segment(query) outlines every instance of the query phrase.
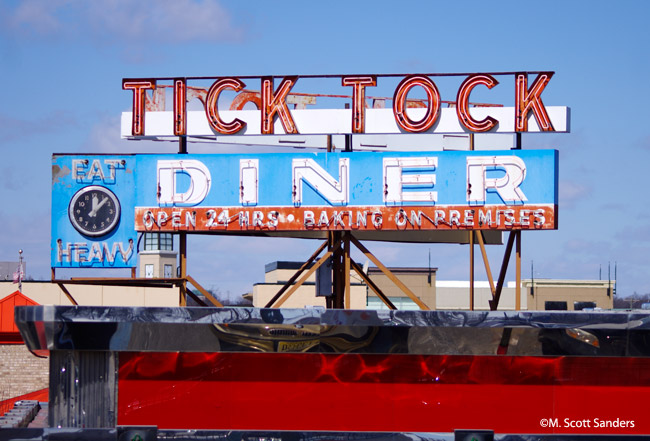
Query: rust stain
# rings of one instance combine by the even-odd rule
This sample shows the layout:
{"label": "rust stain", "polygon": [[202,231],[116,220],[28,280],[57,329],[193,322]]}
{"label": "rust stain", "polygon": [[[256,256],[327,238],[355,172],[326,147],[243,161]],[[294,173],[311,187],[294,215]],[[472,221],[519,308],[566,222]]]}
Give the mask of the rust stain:
{"label": "rust stain", "polygon": [[57,165],[53,165],[52,168],[52,183],[53,187],[56,184],[60,184],[63,178],[71,173],[71,169],[66,166],[60,167]]}

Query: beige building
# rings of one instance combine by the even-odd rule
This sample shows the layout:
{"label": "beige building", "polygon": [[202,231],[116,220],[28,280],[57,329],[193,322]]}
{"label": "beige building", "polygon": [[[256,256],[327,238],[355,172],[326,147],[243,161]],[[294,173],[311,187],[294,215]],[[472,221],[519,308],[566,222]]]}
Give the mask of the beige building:
{"label": "beige building", "polygon": [[530,310],[562,309],[567,310],[573,310],[593,307],[603,309],[612,309],[615,290],[616,281],[598,280],[566,280],[546,279],[522,280],[522,291],[525,291],[528,305]]}
{"label": "beige building", "polygon": [[[265,270],[265,279],[263,283],[258,283],[253,286],[253,290],[250,295],[244,296],[250,299],[255,307],[264,307],[275,295],[291,278],[302,266],[302,262],[288,262],[278,261],[266,265]],[[310,306],[326,306],[326,297],[316,295],[316,273],[314,273],[280,306],[284,308],[302,308]],[[351,274],[351,309],[366,309],[366,287],[356,273]]]}
{"label": "beige building", "polygon": [[[615,282],[596,280],[571,280],[538,279],[522,281],[521,297],[521,310],[563,309],[572,310],[593,307],[603,309],[612,309]],[[132,306],[179,306],[179,292],[177,288],[111,286],[105,285],[78,285],[70,284],[65,286],[79,305]],[[469,310],[469,281],[436,281],[436,269],[418,268],[389,268],[420,299],[432,309],[451,310]],[[268,265],[264,282],[255,284],[251,293],[246,295],[256,307],[264,307],[301,266],[299,262],[275,262]],[[22,285],[22,293],[39,304],[72,304],[58,285],[48,282],[35,282],[25,281]],[[419,309],[416,304],[377,268],[369,268],[368,273],[371,278],[398,309]],[[354,272],[351,276],[351,309],[388,309]],[[300,308],[310,306],[325,306],[325,297],[316,296],[315,275],[313,275],[280,306],[287,308]],[[489,301],[493,297],[488,282],[475,282],[474,293],[475,310],[489,310]],[[499,310],[515,310],[516,282],[508,282],[502,291],[499,306]],[[0,300],[17,290],[17,285],[10,282],[0,282]]]}
{"label": "beige building", "polygon": [[[435,309],[437,303],[436,296],[436,269],[405,267],[401,268],[389,268],[389,270],[421,300],[425,304],[431,309]],[[419,307],[385,274],[378,268],[372,267],[368,269],[368,276],[380,289],[389,299],[397,309],[419,309]],[[386,305],[375,295],[373,291],[368,289],[368,295],[366,305],[366,309],[387,309]]]}
{"label": "beige building", "polygon": [[[132,287],[101,285],[88,285],[66,284],[66,288],[79,305],[91,306],[179,306],[179,292],[177,288],[142,287]],[[50,282],[37,281],[22,281],[22,294],[39,304],[57,304],[68,305],[72,304],[58,285]],[[18,285],[10,282],[0,282],[0,300],[18,289]]]}
{"label": "beige building", "polygon": [[[566,309],[570,310],[594,307],[604,309],[613,309],[613,288],[615,282],[595,280],[562,280],[543,279],[539,280],[522,280],[520,310]],[[470,286],[468,281],[437,281],[435,268],[389,268],[391,272],[431,309],[452,310],[466,310],[470,308]],[[264,283],[256,284],[250,297],[254,306],[263,308],[301,266],[301,262],[275,262],[266,266]],[[419,309],[415,303],[378,268],[368,268],[368,276],[372,280],[398,309],[407,310]],[[352,309],[387,309],[386,305],[361,280],[356,273],[351,273]],[[281,307],[325,306],[325,297],[316,297],[315,276],[311,276]],[[474,310],[490,310],[489,302],[492,298],[492,291],[487,281],[479,281],[474,283]],[[516,282],[508,282],[502,289],[498,310],[516,310]]]}

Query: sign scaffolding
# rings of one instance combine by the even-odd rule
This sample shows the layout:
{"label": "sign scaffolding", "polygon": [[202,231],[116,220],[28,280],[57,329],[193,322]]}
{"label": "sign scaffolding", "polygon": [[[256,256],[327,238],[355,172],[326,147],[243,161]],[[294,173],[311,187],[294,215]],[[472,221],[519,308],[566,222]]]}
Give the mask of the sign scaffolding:
{"label": "sign scaffolding", "polygon": [[[54,156],[53,169],[52,268],[135,267],[137,233],[173,233],[179,235],[181,304],[185,304],[187,234],[235,234],[322,238],[327,240],[310,260],[318,262],[308,274],[325,261],[332,263],[333,283],[330,307],[345,308],[350,272],[359,268],[348,256],[352,243],[380,268],[387,268],[359,242],[366,239],[406,242],[453,242],[470,244],[470,278],[473,282],[475,241],[479,243],[493,294],[491,309],[497,308],[509,257],[505,258],[495,287],[484,244],[502,243],[501,233],[509,232],[505,255],[517,249],[517,279],[520,283],[521,231],[557,229],[558,158],[556,150],[521,151],[521,132],[569,132],[569,108],[545,106],[541,97],[554,72],[501,72],[458,74],[340,75],[154,78],[124,79],[121,86],[133,96],[131,111],[122,114],[122,136],[127,139],[178,140],[178,155]],[[222,143],[324,148],[327,152],[228,153],[188,154],[187,141]],[[512,80],[511,106],[470,102],[471,95],[496,93],[503,77]],[[450,152],[444,137],[466,138],[467,144]],[[279,306],[294,289],[286,286],[268,306]],[[360,275],[376,294],[391,305],[364,274]],[[345,99],[345,108],[332,108],[332,100]],[[290,282],[299,286],[305,278],[300,271]],[[337,148],[332,137],[343,137],[345,146]],[[424,310],[430,308],[413,296],[414,302]],[[510,134],[516,140],[499,144]],[[390,273],[389,277],[399,286],[402,282]],[[444,99],[449,87],[455,96]],[[259,91],[246,88],[258,83]],[[473,283],[470,304],[473,309]]]}

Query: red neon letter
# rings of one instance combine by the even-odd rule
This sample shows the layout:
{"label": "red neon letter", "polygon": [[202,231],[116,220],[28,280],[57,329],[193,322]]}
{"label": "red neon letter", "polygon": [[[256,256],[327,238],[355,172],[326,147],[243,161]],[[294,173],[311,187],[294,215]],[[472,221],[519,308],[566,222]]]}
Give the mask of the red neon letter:
{"label": "red neon letter", "polygon": [[261,82],[261,103],[262,121],[261,128],[262,134],[274,134],[273,122],[275,113],[279,115],[285,133],[290,134],[297,134],[298,132],[286,102],[286,98],[292,88],[297,81],[297,76],[285,77],[275,93],[273,91],[273,77],[262,77]]}
{"label": "red neon letter", "polygon": [[132,136],[143,136],[145,133],[145,97],[147,89],[156,89],[156,80],[152,79],[145,79],[135,80],[123,79],[123,90],[133,90],[132,123]]}
{"label": "red neon letter", "polygon": [[499,121],[489,116],[482,120],[478,121],[472,118],[469,109],[469,97],[473,88],[478,85],[483,85],[490,89],[497,85],[498,81],[490,75],[486,74],[475,74],[468,77],[460,86],[457,96],[457,105],[456,109],[459,120],[462,125],[471,131],[476,132],[486,132],[492,129]]}
{"label": "red neon letter", "polygon": [[179,78],[174,80],[174,106],[173,110],[174,118],[174,135],[180,136],[182,135],[186,135],[186,130],[187,126],[186,117],[187,89],[185,78]]}
{"label": "red neon letter", "polygon": [[237,78],[225,78],[214,82],[207,94],[205,104],[205,109],[208,121],[213,130],[222,134],[235,134],[247,125],[240,119],[235,119],[229,123],[224,122],[219,116],[217,107],[220,94],[224,89],[233,89],[236,93],[245,87],[245,84]]}
{"label": "red neon letter", "polygon": [[[440,94],[435,84],[430,78],[420,75],[411,75],[401,81],[396,90],[393,99],[393,110],[396,121],[401,128],[409,132],[418,133],[427,131],[435,124],[440,112]],[[424,117],[418,122],[411,120],[407,114],[406,110],[408,106],[406,101],[409,91],[416,86],[421,86],[425,91],[427,95],[428,103],[427,111]]]}
{"label": "red neon letter", "polygon": [[365,88],[368,86],[377,86],[376,76],[355,76],[353,77],[342,77],[342,86],[353,86],[352,105],[352,133],[365,133]]}
{"label": "red neon letter", "polygon": [[542,72],[537,77],[529,90],[527,84],[527,73],[518,73],[516,76],[515,115],[515,132],[524,132],[528,130],[528,113],[532,110],[537,121],[542,131],[555,131],[541,99],[541,94],[555,72]]}

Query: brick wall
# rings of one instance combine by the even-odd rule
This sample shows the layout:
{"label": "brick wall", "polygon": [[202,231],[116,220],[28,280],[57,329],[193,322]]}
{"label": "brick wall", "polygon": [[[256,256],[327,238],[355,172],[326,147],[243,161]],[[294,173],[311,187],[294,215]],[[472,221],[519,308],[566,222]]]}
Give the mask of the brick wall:
{"label": "brick wall", "polygon": [[49,381],[49,359],[37,357],[29,352],[24,344],[15,344],[13,345],[0,345],[0,401],[48,387]]}

